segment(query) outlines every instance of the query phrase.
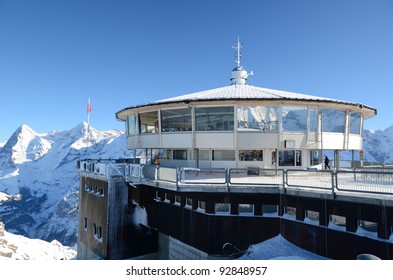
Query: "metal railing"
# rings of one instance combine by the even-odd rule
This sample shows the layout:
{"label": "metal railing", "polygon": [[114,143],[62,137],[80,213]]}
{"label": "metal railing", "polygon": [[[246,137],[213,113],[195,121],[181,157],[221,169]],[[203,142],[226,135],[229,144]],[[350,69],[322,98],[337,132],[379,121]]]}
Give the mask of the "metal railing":
{"label": "metal railing", "polygon": [[[239,168],[220,168],[204,169],[185,167],[171,168],[152,165],[121,163],[111,160],[99,161],[88,160],[82,161],[78,164],[80,171],[91,174],[96,174],[105,176],[109,179],[110,176],[123,176],[126,181],[133,183],[152,183],[159,187],[162,184],[170,184],[179,189],[183,187],[191,187],[206,186],[203,191],[209,191],[209,186],[221,186],[227,189],[247,186],[254,187],[273,187],[287,189],[295,188],[324,190],[334,194],[338,192],[364,193],[393,195],[393,169],[378,169],[374,168],[370,169],[338,170],[321,170],[279,169]],[[216,191],[216,188],[211,188],[212,192]]]}

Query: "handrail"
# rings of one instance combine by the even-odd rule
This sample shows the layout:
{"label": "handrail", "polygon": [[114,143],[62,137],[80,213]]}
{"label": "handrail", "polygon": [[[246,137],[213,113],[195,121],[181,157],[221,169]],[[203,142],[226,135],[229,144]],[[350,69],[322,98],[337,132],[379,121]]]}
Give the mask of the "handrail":
{"label": "handrail", "polygon": [[[365,193],[376,194],[393,195],[393,170],[389,171],[385,168],[380,170],[363,170],[359,169],[335,170],[288,169],[233,168],[201,168],[181,167],[173,168],[154,165],[134,164],[125,162],[120,164],[114,160],[102,161],[90,160],[82,160],[78,165],[81,172],[108,176],[119,175],[124,176],[125,180],[129,182],[139,182],[154,183],[158,186],[162,183],[173,184],[178,188],[189,186],[199,186],[203,185],[210,186],[220,186],[225,187],[227,191],[234,188],[247,186],[258,187],[271,187],[281,188],[285,190],[293,188],[328,190],[334,195],[338,192]],[[106,164],[107,168],[103,168]],[[212,191],[216,191],[213,187]]]}

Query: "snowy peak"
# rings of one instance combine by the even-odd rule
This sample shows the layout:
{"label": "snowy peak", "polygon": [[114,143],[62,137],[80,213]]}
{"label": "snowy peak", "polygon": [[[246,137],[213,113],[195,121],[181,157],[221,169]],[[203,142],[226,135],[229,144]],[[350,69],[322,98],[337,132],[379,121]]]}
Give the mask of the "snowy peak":
{"label": "snowy peak", "polygon": [[79,123],[75,128],[63,131],[54,131],[44,134],[39,134],[26,125],[19,127],[0,151],[0,198],[3,202],[0,206],[0,215],[7,227],[15,234],[51,241],[54,239],[58,240],[63,244],[75,245],[77,232],[76,213],[70,213],[77,203],[77,198],[73,197],[63,200],[71,193],[79,191],[79,175],[76,169],[77,161],[83,158],[126,158],[132,156],[126,146],[125,132],[117,130],[108,130],[104,131],[98,130],[84,123]]}
{"label": "snowy peak", "polygon": [[83,122],[79,124],[73,129],[65,131],[56,131],[45,134],[38,134],[26,124],[22,125],[17,129],[6,143],[0,150],[0,166],[7,169],[14,168],[18,165],[28,162],[35,161],[43,157],[51,151],[56,152],[57,159],[63,154],[67,154],[70,149],[80,150],[94,145],[104,140],[112,139],[119,136],[123,133],[117,130],[99,131]]}
{"label": "snowy peak", "polygon": [[365,153],[365,158],[367,161],[371,161],[387,163],[393,163],[393,125],[383,130],[375,130],[377,131],[364,130],[363,141],[363,145]]}
{"label": "snowy peak", "polygon": [[5,159],[7,159],[6,163],[12,166],[29,160],[28,152],[30,143],[35,139],[38,141],[39,135],[27,125],[24,124],[18,128],[13,134],[0,151],[1,158],[0,161],[0,166],[5,163]]}

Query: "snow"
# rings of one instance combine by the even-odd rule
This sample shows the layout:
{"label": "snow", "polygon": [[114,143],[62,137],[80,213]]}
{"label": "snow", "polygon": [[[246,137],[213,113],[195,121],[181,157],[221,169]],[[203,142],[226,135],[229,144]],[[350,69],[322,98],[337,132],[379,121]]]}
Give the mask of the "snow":
{"label": "snow", "polygon": [[289,242],[281,235],[277,235],[277,236],[255,245],[250,246],[246,253],[237,260],[326,260],[328,259],[323,257],[307,251]]}
{"label": "snow", "polygon": [[0,203],[5,201],[9,201],[11,198],[11,196],[6,194],[2,192],[0,192]]}
{"label": "snow", "polygon": [[30,239],[23,236],[17,235],[7,232],[4,228],[4,224],[0,222],[0,260],[49,260],[68,260],[76,258],[76,250],[62,245],[61,243],[55,240],[51,242],[47,242],[42,240],[36,239]]}
{"label": "snow", "polygon": [[[130,153],[126,148],[125,132],[117,130],[99,131],[84,123],[80,123],[75,128],[64,131],[54,131],[47,133],[37,133],[27,125],[20,126],[0,150],[0,191],[4,200],[6,195],[13,198],[7,203],[1,203],[0,208],[0,215],[10,232],[33,238],[37,238],[50,241],[56,239],[66,245],[71,246],[76,243],[77,223],[77,213],[72,211],[78,202],[78,197],[74,196],[63,199],[79,189],[79,174],[76,167],[77,160],[83,158],[123,158],[130,157]],[[89,142],[87,143],[87,134],[89,134]]]}

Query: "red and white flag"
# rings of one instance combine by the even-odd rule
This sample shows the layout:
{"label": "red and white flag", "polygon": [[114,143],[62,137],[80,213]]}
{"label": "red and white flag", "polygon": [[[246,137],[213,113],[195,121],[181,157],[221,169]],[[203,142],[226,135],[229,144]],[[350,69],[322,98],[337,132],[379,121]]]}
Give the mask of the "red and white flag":
{"label": "red and white flag", "polygon": [[92,108],[90,102],[90,98],[88,100],[87,111],[88,115],[92,110]]}

